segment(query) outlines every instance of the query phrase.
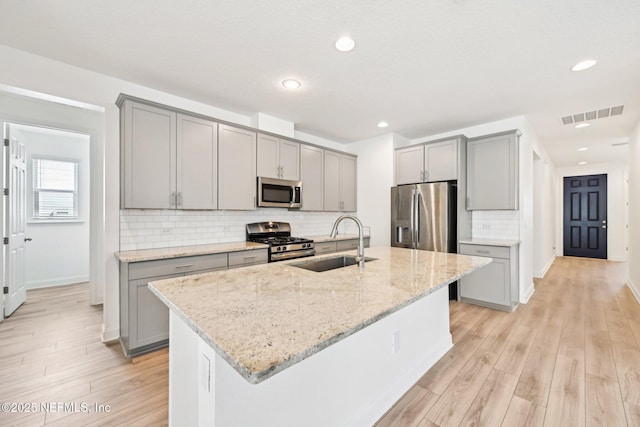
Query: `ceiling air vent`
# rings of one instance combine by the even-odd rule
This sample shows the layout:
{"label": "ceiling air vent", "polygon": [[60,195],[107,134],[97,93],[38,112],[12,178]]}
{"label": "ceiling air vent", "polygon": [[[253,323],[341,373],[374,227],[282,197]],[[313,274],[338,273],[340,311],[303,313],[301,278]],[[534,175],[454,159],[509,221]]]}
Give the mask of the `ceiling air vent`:
{"label": "ceiling air vent", "polygon": [[609,117],[622,114],[624,107],[623,105],[618,106],[595,110],[592,111],[565,116],[561,118],[562,123],[565,125]]}
{"label": "ceiling air vent", "polygon": [[612,107],[611,110],[611,116],[619,115],[622,114],[624,106],[621,105],[621,106]]}

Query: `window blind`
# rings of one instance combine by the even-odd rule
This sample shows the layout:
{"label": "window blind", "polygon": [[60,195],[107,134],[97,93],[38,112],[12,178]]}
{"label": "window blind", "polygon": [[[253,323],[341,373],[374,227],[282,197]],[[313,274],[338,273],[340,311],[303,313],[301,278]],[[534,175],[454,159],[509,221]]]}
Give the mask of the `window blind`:
{"label": "window blind", "polygon": [[78,219],[78,162],[64,161],[40,158],[33,158],[33,215],[34,219]]}

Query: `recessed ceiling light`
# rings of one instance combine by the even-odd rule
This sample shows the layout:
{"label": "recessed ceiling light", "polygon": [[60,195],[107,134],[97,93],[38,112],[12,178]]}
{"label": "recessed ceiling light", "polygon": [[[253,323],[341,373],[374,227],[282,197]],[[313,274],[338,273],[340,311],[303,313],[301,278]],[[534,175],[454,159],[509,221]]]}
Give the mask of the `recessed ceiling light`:
{"label": "recessed ceiling light", "polygon": [[582,161],[577,164],[579,165],[585,165],[588,163],[586,161]]}
{"label": "recessed ceiling light", "polygon": [[589,124],[591,123],[580,123],[575,126],[576,129],[585,128],[591,125]]}
{"label": "recessed ceiling light", "polygon": [[355,41],[351,38],[347,36],[345,36],[338,39],[335,44],[336,49],[342,52],[347,52],[352,50],[355,46]]}
{"label": "recessed ceiling light", "polygon": [[582,71],[590,68],[594,66],[597,62],[596,60],[590,59],[589,60],[585,60],[578,63],[571,68],[572,71]]}
{"label": "recessed ceiling light", "polygon": [[587,147],[581,147],[576,150],[580,152],[586,151],[590,148]]}
{"label": "recessed ceiling light", "polygon": [[389,124],[388,123],[384,121],[380,121],[377,125],[377,127],[381,128],[385,128],[389,126]]}
{"label": "recessed ceiling light", "polygon": [[301,83],[297,80],[293,79],[286,79],[282,81],[282,84],[285,88],[290,89],[297,89],[301,87]]}

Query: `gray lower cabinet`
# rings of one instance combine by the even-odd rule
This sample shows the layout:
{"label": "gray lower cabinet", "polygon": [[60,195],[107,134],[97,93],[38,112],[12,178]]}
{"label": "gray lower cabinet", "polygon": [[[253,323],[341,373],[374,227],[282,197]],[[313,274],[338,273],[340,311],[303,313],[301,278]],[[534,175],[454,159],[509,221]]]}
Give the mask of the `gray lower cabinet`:
{"label": "gray lower cabinet", "polygon": [[194,256],[120,264],[120,340],[124,351],[127,356],[132,357],[166,346],[169,340],[169,309],[148,288],[148,283],[154,281],[177,277],[266,263],[268,259],[267,249],[253,250]]}
{"label": "gray lower cabinet", "polygon": [[[359,239],[349,239],[347,240],[341,240],[322,242],[315,243],[315,247],[316,255],[320,255],[325,254],[343,251],[354,249],[357,249],[359,243]],[[364,242],[365,248],[370,246],[370,237],[365,237]]]}
{"label": "gray lower cabinet", "polygon": [[465,255],[481,256],[494,258],[491,263],[460,279],[459,285],[460,301],[506,311],[513,311],[518,304],[519,298],[518,273],[518,246],[514,245],[509,247],[471,244],[460,244],[459,253]]}
{"label": "gray lower cabinet", "polygon": [[244,251],[232,252],[228,254],[228,268],[235,268],[267,263],[268,261],[268,249],[262,250],[256,250]]}

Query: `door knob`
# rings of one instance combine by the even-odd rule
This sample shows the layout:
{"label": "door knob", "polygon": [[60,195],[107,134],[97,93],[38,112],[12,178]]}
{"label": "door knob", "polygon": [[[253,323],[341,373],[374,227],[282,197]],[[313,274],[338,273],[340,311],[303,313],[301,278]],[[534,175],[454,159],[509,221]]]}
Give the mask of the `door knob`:
{"label": "door knob", "polygon": [[30,241],[32,241],[32,238],[24,238],[24,240],[25,242]]}

